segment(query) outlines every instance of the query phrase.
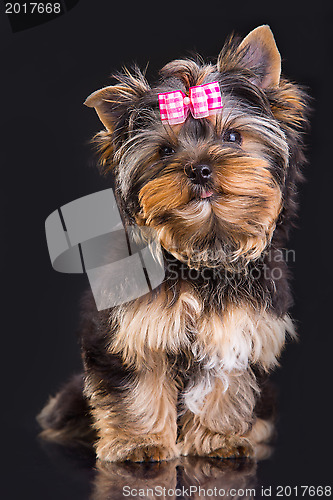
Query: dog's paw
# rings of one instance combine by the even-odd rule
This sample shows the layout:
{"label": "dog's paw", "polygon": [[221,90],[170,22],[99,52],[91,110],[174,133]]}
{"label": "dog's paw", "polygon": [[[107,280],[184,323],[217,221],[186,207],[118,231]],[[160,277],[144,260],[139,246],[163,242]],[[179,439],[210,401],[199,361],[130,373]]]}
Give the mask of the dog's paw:
{"label": "dog's paw", "polygon": [[232,458],[251,457],[255,454],[252,446],[246,439],[242,438],[229,438],[231,439],[226,439],[222,446],[215,449],[211,451],[208,455],[209,457],[224,458]]}
{"label": "dog's paw", "polygon": [[171,450],[162,446],[156,445],[148,445],[146,446],[142,446],[134,449],[126,459],[126,460],[134,462],[156,462],[165,460],[169,460],[175,458],[177,454],[175,450]]}
{"label": "dog's paw", "polygon": [[166,460],[170,460],[179,456],[177,448],[168,448],[161,445],[145,444],[140,443],[135,446],[131,443],[122,443],[122,447],[119,443],[113,443],[113,446],[103,447],[99,446],[97,449],[97,458],[102,461],[107,462],[122,462],[126,461],[137,462],[154,462]]}

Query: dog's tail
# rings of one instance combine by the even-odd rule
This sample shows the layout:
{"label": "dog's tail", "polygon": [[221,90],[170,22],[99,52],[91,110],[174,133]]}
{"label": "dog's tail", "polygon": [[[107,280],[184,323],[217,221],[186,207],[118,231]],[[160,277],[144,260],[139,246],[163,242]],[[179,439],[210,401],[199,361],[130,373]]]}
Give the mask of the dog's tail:
{"label": "dog's tail", "polygon": [[88,403],[83,393],[84,382],[83,373],[72,377],[69,381],[58,393],[55,397],[51,397],[46,405],[37,417],[37,420],[43,430],[39,435],[48,440],[63,444],[92,446],[96,438],[96,435],[92,425],[92,419]]}

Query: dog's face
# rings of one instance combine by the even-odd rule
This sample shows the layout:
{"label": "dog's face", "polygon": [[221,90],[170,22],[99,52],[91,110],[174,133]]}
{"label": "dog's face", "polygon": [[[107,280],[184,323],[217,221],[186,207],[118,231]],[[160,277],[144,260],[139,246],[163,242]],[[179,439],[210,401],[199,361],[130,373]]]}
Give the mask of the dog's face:
{"label": "dog's face", "polygon": [[[161,70],[162,82],[152,89],[139,71],[118,75],[119,84],[96,92],[87,99],[86,104],[95,107],[107,130],[97,135],[103,162],[108,170],[111,166],[115,174],[118,193],[128,216],[139,224],[154,227],[163,247],[191,267],[223,265],[244,265],[260,256],[270,242],[284,202],[291,149],[296,145],[298,132],[304,120],[303,113],[305,104],[299,89],[286,81],[280,82],[281,61],[272,33],[266,25],[253,31],[240,43],[233,39],[223,48],[216,65],[199,64],[191,60],[175,60]],[[180,90],[186,93],[190,87],[218,81],[221,90],[223,109],[207,118],[196,119],[189,115],[184,123],[173,126],[162,122],[158,105],[158,93]]]}

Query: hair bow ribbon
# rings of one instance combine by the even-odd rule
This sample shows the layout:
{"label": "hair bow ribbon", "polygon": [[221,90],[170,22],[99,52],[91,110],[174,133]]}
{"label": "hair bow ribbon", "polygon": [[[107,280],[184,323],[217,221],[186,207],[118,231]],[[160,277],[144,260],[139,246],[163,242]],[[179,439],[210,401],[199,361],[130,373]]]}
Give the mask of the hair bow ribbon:
{"label": "hair bow ribbon", "polygon": [[216,113],[216,111],[223,108],[220,88],[218,82],[214,82],[192,87],[189,90],[189,96],[187,96],[180,90],[158,94],[160,112],[161,120],[166,120],[172,125],[183,123],[190,112],[195,119],[204,118]]}

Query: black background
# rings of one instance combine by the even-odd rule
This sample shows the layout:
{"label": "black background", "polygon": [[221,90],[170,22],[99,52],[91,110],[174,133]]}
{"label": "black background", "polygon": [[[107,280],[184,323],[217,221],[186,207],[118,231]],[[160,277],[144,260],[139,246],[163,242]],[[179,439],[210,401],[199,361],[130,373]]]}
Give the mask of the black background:
{"label": "black background", "polygon": [[312,134],[307,139],[310,163],[306,169],[307,183],[302,186],[299,228],[294,233],[289,247],[296,251],[296,261],[293,265],[295,305],[293,315],[297,322],[301,342],[288,346],[282,358],[282,368],[275,373],[274,379],[279,388],[279,408],[278,438],[273,456],[258,466],[258,485],[318,485],[331,483],[332,417],[332,328],[331,209],[332,199],[332,3],[327,0],[308,3],[285,1],[223,2],[219,1],[170,3],[121,2],[80,0],[77,5],[61,17],[33,28],[13,33],[2,4],[0,14],[1,149],[2,165],[1,199],[2,265],[1,366],[3,373],[1,380],[3,467],[8,468],[5,498],[62,499],[88,499],[91,472],[61,458],[51,458],[36,438],[38,431],[35,416],[46,401],[70,375],[80,370],[80,357],[75,335],[78,318],[78,299],[88,283],[84,276],[55,273],[50,265],[44,234],[44,221],[51,212],[65,203],[107,187],[106,181],[99,177],[89,140],[101,127],[95,112],[83,106],[83,101],[93,91],[107,84],[111,72],[135,61],[143,68],[149,62],[147,75],[151,79],[157,78],[157,70],[169,60],[196,52],[212,60],[218,53],[226,36],[234,31],[244,36],[257,25],[268,23],[274,32],[283,60],[283,71],[289,77],[307,86],[313,98]]}

